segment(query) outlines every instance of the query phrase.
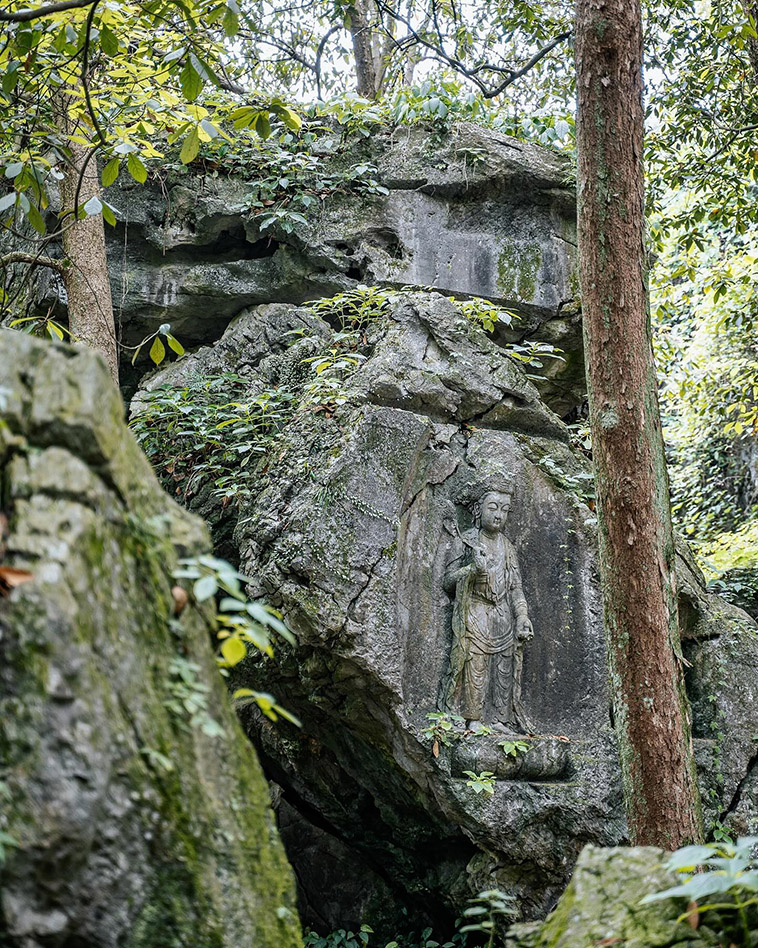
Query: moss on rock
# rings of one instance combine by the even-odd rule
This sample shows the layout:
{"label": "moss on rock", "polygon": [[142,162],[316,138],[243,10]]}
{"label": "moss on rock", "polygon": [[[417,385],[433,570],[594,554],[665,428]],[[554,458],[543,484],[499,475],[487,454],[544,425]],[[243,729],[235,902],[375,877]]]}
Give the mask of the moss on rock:
{"label": "moss on rock", "polygon": [[[46,943],[135,948],[224,948],[244,944],[264,948],[295,948],[301,943],[292,876],[276,833],[266,785],[254,752],[240,729],[211,654],[207,614],[191,605],[175,618],[171,574],[179,556],[208,550],[210,542],[202,525],[167,498],[125,426],[120,398],[95,355],[2,331],[0,389],[3,393],[2,511],[9,525],[1,554],[4,565],[32,574],[0,602],[0,829],[15,840],[0,870],[0,942],[9,946]],[[220,737],[190,725],[188,716],[176,712],[174,667],[177,660],[190,666],[210,718],[221,727]]]}

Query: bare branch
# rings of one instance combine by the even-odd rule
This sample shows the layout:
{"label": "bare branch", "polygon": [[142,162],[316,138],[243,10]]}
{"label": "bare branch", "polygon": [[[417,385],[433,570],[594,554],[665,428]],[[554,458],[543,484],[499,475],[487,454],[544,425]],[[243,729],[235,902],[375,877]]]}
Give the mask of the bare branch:
{"label": "bare branch", "polygon": [[17,251],[8,253],[0,257],[0,267],[4,268],[13,264],[28,264],[32,267],[40,266],[52,269],[61,274],[65,273],[66,267],[65,262],[48,257]]}
{"label": "bare branch", "polygon": [[317,97],[320,101],[322,97],[321,82],[321,65],[324,51],[327,43],[333,34],[342,29],[342,25],[340,24],[331,27],[322,38],[318,46],[316,56],[314,69],[315,73],[317,88]]}
{"label": "bare branch", "polygon": [[72,9],[81,8],[89,6],[98,1],[96,0],[61,0],[61,2],[49,4],[35,9],[22,9],[17,11],[7,12],[0,11],[0,22],[14,22],[19,23],[32,21],[36,19]]}
{"label": "bare branch", "polygon": [[[466,67],[461,60],[447,52],[444,47],[444,37],[438,20],[436,0],[432,0],[432,23],[437,36],[437,42],[430,41],[412,25],[409,18],[392,9],[385,0],[376,0],[377,5],[408,30],[408,35],[395,42],[395,49],[407,50],[415,44],[429,50],[430,57],[447,65],[476,85],[484,98],[494,98],[527,73],[556,47],[570,38],[573,34],[571,30],[560,34],[536,52],[524,65],[517,69],[513,69],[489,63],[483,63],[471,68]],[[486,72],[505,76],[496,86],[489,85],[480,75]]]}

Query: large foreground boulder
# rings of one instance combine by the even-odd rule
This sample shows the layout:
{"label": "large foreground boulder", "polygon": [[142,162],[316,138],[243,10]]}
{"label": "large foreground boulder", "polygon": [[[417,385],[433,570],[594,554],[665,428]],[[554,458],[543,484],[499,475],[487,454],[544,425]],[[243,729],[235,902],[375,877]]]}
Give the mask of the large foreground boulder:
{"label": "large foreground boulder", "polygon": [[589,845],[580,854],[572,880],[553,913],[542,924],[516,925],[507,933],[506,948],[582,948],[617,945],[627,948],[709,948],[716,943],[712,932],[694,929],[688,921],[680,919],[687,902],[680,899],[641,904],[645,897],[677,885],[675,875],[666,869],[667,854],[652,847],[602,849]]}
{"label": "large foreground boulder", "polygon": [[[203,384],[225,372],[246,380],[249,400],[264,393],[269,405],[287,405],[289,414],[256,468],[250,465],[239,511],[226,499],[215,502],[229,534],[234,519],[241,570],[252,578],[251,591],[277,605],[298,637],[298,646],[270,661],[248,661],[237,669],[236,684],[269,689],[305,722],[302,731],[275,727],[251,710],[244,721],[287,805],[364,861],[366,879],[379,878],[401,907],[451,917],[472,893],[497,885],[516,896],[526,918],[544,916],[566,885],[584,843],[615,846],[627,839],[608,690],[589,466],[512,354],[471,323],[453,303],[437,294],[398,294],[373,313],[267,305],[239,316],[216,346],[201,350],[151,380],[149,386]],[[696,567],[683,551],[680,568],[683,635],[689,661],[696,744],[708,819],[743,833],[755,831],[758,807],[753,735],[758,731],[758,644],[750,617],[705,592]],[[315,879],[313,848],[296,844],[291,851],[310,854],[301,882]],[[139,411],[150,412],[150,395],[142,393]]]}
{"label": "large foreground boulder", "polygon": [[295,948],[301,943],[292,876],[274,827],[267,786],[251,746],[240,729],[212,657],[209,616],[190,604],[176,618],[171,575],[178,556],[206,552],[209,540],[201,523],[168,500],[123,422],[123,406],[102,362],[92,354],[0,331],[0,943],[9,948],[64,946],[83,948],[203,948],[246,945],[261,948]]}

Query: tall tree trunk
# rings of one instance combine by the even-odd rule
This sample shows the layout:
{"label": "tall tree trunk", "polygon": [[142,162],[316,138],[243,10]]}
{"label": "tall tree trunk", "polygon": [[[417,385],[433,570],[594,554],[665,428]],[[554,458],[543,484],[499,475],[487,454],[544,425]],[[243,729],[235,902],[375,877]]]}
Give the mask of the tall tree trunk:
{"label": "tall tree trunk", "polygon": [[675,575],[675,553],[647,303],[644,228],[641,0],[577,0],[576,22],[579,176],[579,249],[587,374],[598,502],[601,577],[612,696],[630,834],[633,842],[671,849],[701,837],[700,813],[679,639]]}
{"label": "tall tree trunk", "polygon": [[371,13],[372,7],[371,0],[355,0],[349,8],[350,24],[350,30],[354,54],[358,95],[372,100],[377,97],[377,78],[371,24]]}
{"label": "tall tree trunk", "polygon": [[[754,37],[748,37],[747,42],[747,48],[754,79],[758,78],[758,40]],[[746,15],[750,17],[754,24],[758,23],[758,0],[742,0],[742,5]]]}
{"label": "tall tree trunk", "polygon": [[[118,385],[118,353],[110,283],[108,275],[103,216],[98,214],[76,221],[71,213],[64,219],[63,249],[69,263],[64,272],[64,280],[68,301],[69,328],[76,341],[91,347],[103,355],[114,380]],[[97,163],[89,147],[70,139],[73,134],[88,135],[88,129],[69,115],[66,98],[61,97],[56,104],[57,123],[70,149],[70,162],[66,165],[61,183],[62,211],[73,211],[78,187],[79,191],[78,203],[81,208],[93,197],[100,197]]]}

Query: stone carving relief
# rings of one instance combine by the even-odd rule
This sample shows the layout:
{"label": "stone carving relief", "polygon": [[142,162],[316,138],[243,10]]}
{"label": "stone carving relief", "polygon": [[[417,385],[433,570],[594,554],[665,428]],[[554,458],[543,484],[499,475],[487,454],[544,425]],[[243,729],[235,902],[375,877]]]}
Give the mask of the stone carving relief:
{"label": "stone carving relief", "polygon": [[461,534],[453,513],[446,522],[446,529],[453,537],[450,556],[444,574],[444,589],[454,600],[452,623],[452,640],[448,673],[442,685],[440,703],[444,710],[458,712],[471,724],[477,722],[500,725],[504,730],[521,733],[531,730],[521,705],[520,684],[524,642],[532,638],[533,632],[515,548],[504,533],[512,500],[512,487],[506,482],[476,485],[461,498],[473,515],[474,526]]}

